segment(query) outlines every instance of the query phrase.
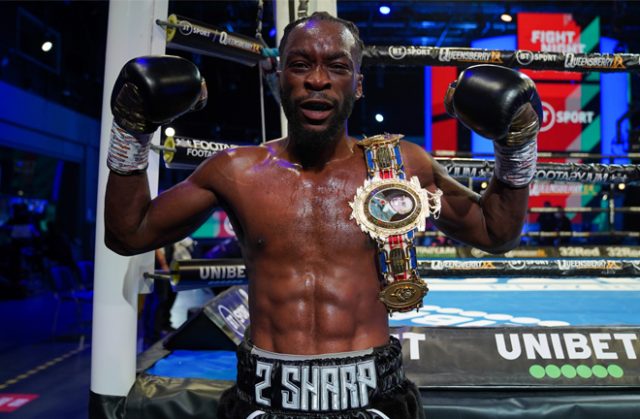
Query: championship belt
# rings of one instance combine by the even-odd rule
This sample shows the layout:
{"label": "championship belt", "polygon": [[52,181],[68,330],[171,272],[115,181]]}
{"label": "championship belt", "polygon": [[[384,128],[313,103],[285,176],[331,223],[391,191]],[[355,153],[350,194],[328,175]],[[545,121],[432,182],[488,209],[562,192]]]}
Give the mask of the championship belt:
{"label": "championship belt", "polygon": [[428,292],[427,284],[418,276],[416,254],[414,244],[415,230],[424,231],[426,226],[426,220],[430,215],[437,219],[440,212],[442,191],[431,192],[422,188],[417,177],[406,180],[399,144],[402,134],[385,134],[366,138],[358,143],[364,150],[368,173],[364,185],[358,188],[353,201],[349,203],[352,210],[351,218],[355,219],[360,228],[377,242],[378,248],[380,269],[382,276],[382,288],[379,297],[390,312],[398,311],[403,312],[421,307],[423,298]]}

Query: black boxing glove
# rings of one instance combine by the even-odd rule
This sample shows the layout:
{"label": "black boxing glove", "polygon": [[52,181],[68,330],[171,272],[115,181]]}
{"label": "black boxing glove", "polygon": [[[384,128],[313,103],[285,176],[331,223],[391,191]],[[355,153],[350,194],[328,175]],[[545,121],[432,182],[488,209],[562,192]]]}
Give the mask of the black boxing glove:
{"label": "black boxing glove", "polygon": [[445,96],[445,105],[447,112],[456,117],[468,128],[485,137],[493,139],[496,153],[496,165],[494,171],[498,179],[514,187],[520,187],[528,185],[535,174],[535,165],[537,158],[537,145],[536,141],[542,119],[542,109],[541,102],[534,83],[529,77],[517,71],[504,67],[492,65],[478,65],[470,67],[461,73],[457,81],[451,84]]}
{"label": "black boxing glove", "polygon": [[186,59],[175,56],[143,56],[131,60],[124,65],[114,85],[111,98],[111,107],[114,119],[107,163],[110,169],[120,174],[130,174],[146,169],[148,158],[149,142],[151,135],[160,125],[168,123],[185,113],[203,108],[207,100],[206,84],[197,67]]}

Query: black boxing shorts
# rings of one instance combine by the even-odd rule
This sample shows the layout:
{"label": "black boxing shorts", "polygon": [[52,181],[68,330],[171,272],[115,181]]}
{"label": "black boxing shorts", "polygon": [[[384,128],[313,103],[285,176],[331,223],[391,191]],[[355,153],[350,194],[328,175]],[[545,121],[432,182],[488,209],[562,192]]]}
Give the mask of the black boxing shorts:
{"label": "black boxing shorts", "polygon": [[402,354],[400,342],[392,336],[390,343],[385,346],[368,350],[315,356],[281,354],[265,351],[255,347],[245,339],[238,349],[238,377],[236,385],[222,395],[217,415],[218,419],[304,419],[317,418],[346,419],[416,419],[425,417],[419,392],[415,385],[406,379],[402,365]]}

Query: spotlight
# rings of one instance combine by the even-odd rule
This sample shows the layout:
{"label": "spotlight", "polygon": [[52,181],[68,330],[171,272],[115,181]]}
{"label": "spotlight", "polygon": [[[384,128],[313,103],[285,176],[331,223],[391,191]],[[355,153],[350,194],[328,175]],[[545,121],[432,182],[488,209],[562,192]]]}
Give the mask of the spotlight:
{"label": "spotlight", "polygon": [[41,46],[41,50],[44,52],[48,52],[52,49],[53,45],[52,42],[48,41],[45,41]]}
{"label": "spotlight", "polygon": [[379,12],[383,15],[388,15],[391,11],[391,10],[390,6],[386,5],[383,5],[379,7]]}
{"label": "spotlight", "polygon": [[167,127],[164,132],[166,137],[173,137],[175,134],[175,129],[171,127]]}
{"label": "spotlight", "polygon": [[513,21],[513,17],[511,13],[510,6],[509,8],[508,4],[505,10],[500,16],[501,21],[506,22],[504,23],[509,23]]}
{"label": "spotlight", "polygon": [[622,191],[626,189],[626,185],[625,183],[621,183],[617,185],[617,186],[620,191]]}
{"label": "spotlight", "polygon": [[509,23],[513,21],[513,17],[509,14],[507,13],[503,13],[500,17],[500,19],[504,22]]}
{"label": "spotlight", "polygon": [[483,190],[487,188],[488,187],[488,183],[486,181],[482,181],[480,185],[481,189],[483,189]]}
{"label": "spotlight", "polygon": [[375,120],[380,123],[384,121],[384,116],[381,114],[379,113],[375,115]]}
{"label": "spotlight", "polygon": [[609,198],[607,193],[604,193],[602,196],[602,200],[605,201],[609,199],[607,198]]}

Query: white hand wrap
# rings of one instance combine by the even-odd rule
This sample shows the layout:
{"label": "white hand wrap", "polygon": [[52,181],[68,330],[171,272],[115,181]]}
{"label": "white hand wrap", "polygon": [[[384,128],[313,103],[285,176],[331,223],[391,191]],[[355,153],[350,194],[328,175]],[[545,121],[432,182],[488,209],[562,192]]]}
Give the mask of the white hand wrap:
{"label": "white hand wrap", "polygon": [[148,163],[148,159],[150,147],[150,141],[151,135],[143,135],[139,139],[124,130],[114,122],[112,126],[107,161],[108,168],[118,174],[123,175],[129,175],[146,170]]}
{"label": "white hand wrap", "polygon": [[527,186],[533,179],[536,173],[537,151],[537,141],[534,139],[518,145],[506,145],[494,141],[495,159],[494,175],[501,181],[512,187],[517,188]]}

